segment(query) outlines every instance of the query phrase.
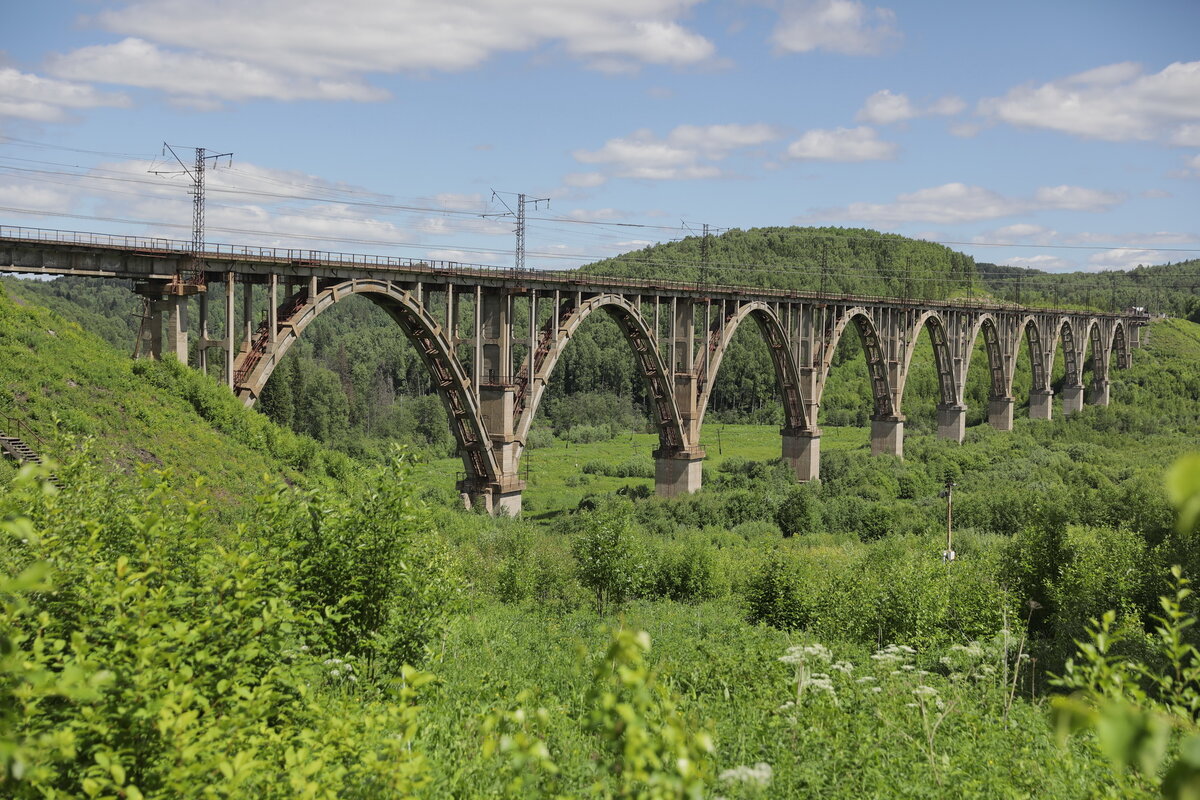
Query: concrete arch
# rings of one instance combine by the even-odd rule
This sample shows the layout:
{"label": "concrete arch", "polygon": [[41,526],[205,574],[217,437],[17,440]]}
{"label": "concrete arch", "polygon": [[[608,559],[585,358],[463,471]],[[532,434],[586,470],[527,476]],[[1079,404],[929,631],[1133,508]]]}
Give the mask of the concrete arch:
{"label": "concrete arch", "polygon": [[725,354],[738,328],[747,317],[752,317],[766,344],[772,359],[778,387],[782,398],[785,417],[784,430],[806,430],[815,425],[815,421],[807,421],[804,412],[804,399],[801,395],[796,367],[788,348],[788,337],[779,318],[768,304],[756,301],[741,305],[720,324],[720,337],[708,343],[709,353],[699,374],[698,397],[699,418],[697,431],[702,427],[715,381]]}
{"label": "concrete arch", "polygon": [[[1017,336],[1017,349],[1020,349],[1020,340],[1024,339],[1029,351],[1032,377],[1031,392],[1045,392],[1050,390],[1050,371],[1047,365],[1040,326],[1035,318],[1031,315],[1023,318],[1020,323]],[[1008,375],[1007,392],[1010,396],[1015,374],[1015,369],[1013,374]],[[1014,353],[1014,364],[1018,354]]]}
{"label": "concrete arch", "polygon": [[961,388],[955,376],[945,321],[937,311],[930,310],[921,314],[908,332],[906,353],[897,388],[898,408],[903,409],[903,400],[912,361],[916,349],[915,344],[923,327],[928,327],[933,351],[939,386],[938,401],[939,405],[955,405],[961,402]]}
{"label": "concrete arch", "polygon": [[837,319],[825,338],[821,370],[820,392],[817,399],[818,403],[825,384],[837,345],[846,327],[853,322],[860,337],[866,359],[872,387],[875,417],[882,418],[894,417],[898,412],[893,406],[891,387],[881,341],[875,323],[867,309],[857,306],[846,309]]}
{"label": "concrete arch", "polygon": [[[661,450],[669,452],[683,448],[686,444],[683,425],[665,363],[662,358],[651,330],[637,308],[619,294],[601,294],[583,301],[580,305],[567,308],[556,308],[542,330],[541,339],[544,345],[531,355],[534,359],[533,380],[523,397],[519,408],[515,435],[522,448],[545,391],[549,379],[564,349],[579,326],[594,312],[602,309],[617,323],[629,343],[639,370],[646,382],[648,394],[654,405],[654,421],[659,434]],[[529,374],[527,361],[521,368],[522,374]]]}
{"label": "concrete arch", "polygon": [[235,365],[235,391],[247,406],[253,405],[273,371],[309,325],[322,313],[343,299],[355,295],[363,295],[387,312],[399,325],[415,348],[432,377],[446,409],[469,479],[490,483],[498,481],[500,474],[474,392],[469,389],[470,381],[445,339],[441,327],[412,295],[386,280],[356,279],[331,286],[310,297],[304,289],[285,302],[279,320],[279,330],[272,346],[268,324],[261,324],[249,351],[240,356]]}
{"label": "concrete arch", "polygon": [[1006,367],[1002,343],[1000,323],[991,313],[984,312],[976,321],[964,353],[964,361],[961,379],[960,391],[964,390],[978,335],[983,334],[989,371],[989,398],[994,399],[1010,396],[1012,377]]}
{"label": "concrete arch", "polygon": [[1053,341],[1048,349],[1047,366],[1048,381],[1053,369],[1053,362],[1059,344],[1062,344],[1065,371],[1064,386],[1081,386],[1080,369],[1081,365],[1077,356],[1077,345],[1075,339],[1076,333],[1070,319],[1064,316],[1059,318],[1055,323]]}
{"label": "concrete arch", "polygon": [[1129,339],[1124,321],[1118,319],[1114,324],[1108,340],[1109,364],[1111,369],[1113,355],[1116,355],[1116,365],[1118,369],[1127,369],[1130,363],[1130,356]]}

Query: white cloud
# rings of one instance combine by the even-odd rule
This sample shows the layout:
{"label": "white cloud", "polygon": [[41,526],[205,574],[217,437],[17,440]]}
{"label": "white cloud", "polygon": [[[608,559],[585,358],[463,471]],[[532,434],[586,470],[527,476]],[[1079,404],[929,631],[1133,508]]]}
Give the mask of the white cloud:
{"label": "white cloud", "polygon": [[476,68],[498,54],[556,48],[592,67],[609,71],[630,70],[643,65],[688,66],[709,60],[716,52],[712,42],[680,22],[697,0],[527,0],[521,4],[491,0],[392,0],[386,3],[369,0],[201,0],[136,0],[90,18],[104,28],[127,38],[115,44],[90,46],[56,57],[52,63],[56,75],[159,89],[193,103],[202,99],[243,100],[250,98],[376,100],[386,95],[364,82],[371,73],[458,71]]}
{"label": "white cloud", "polygon": [[810,130],[789,145],[786,153],[790,159],[847,162],[859,162],[875,160],[888,160],[894,158],[898,150],[897,144],[879,140],[874,129],[863,125],[853,129],[841,128],[834,130]]}
{"label": "white cloud", "polygon": [[9,116],[41,122],[59,122],[68,119],[68,109],[81,109],[107,106],[116,107],[126,107],[130,105],[130,99],[122,94],[99,92],[90,86],[23,73],[11,67],[0,67],[0,116]]}
{"label": "white cloud", "polygon": [[1166,251],[1147,249],[1119,248],[1094,254],[1089,257],[1088,262],[1091,269],[1096,270],[1128,269],[1141,265],[1160,264],[1179,259],[1179,254]]}
{"label": "white cloud", "polygon": [[895,26],[895,13],[890,9],[879,7],[869,8],[856,0],[782,0],[779,21],[770,38],[779,51],[800,53],[821,50],[850,55],[874,55],[885,51],[900,40],[901,35]]}
{"label": "white cloud", "polygon": [[936,115],[951,116],[962,112],[966,105],[960,98],[953,96],[945,96],[923,107],[915,106],[905,94],[894,94],[885,88],[869,96],[855,117],[857,121],[881,125],[897,123],[922,116]]}
{"label": "white cloud", "polygon": [[1200,147],[1200,124],[1186,124],[1176,128],[1170,139],[1170,143],[1177,146],[1194,147]]}
{"label": "white cloud", "polygon": [[244,60],[165,50],[147,41],[136,38],[128,38],[116,44],[89,46],[50,60],[50,70],[61,77],[164,90],[187,105],[205,109],[213,107],[212,98],[241,101],[254,99],[379,101],[388,98],[388,93],[358,81],[294,76]]}
{"label": "white cloud", "polygon": [[892,94],[890,90],[885,89],[876,92],[867,98],[862,109],[857,112],[855,120],[875,124],[888,124],[904,121],[918,116],[918,112],[913,106],[905,94]]}
{"label": "white cloud", "polygon": [[573,172],[567,174],[562,181],[568,186],[578,188],[593,188],[604,184],[607,180],[606,176],[598,172]]}
{"label": "white cloud", "polygon": [[1026,223],[1017,223],[992,230],[973,238],[977,243],[998,243],[1031,241],[1043,243],[1051,243],[1058,235],[1057,231],[1036,224]]}
{"label": "white cloud", "polygon": [[1045,210],[1066,210],[1105,211],[1122,201],[1122,196],[1113,193],[1068,186],[1038,188],[1033,197],[1026,198],[1006,196],[986,188],[958,183],[949,183],[900,195],[891,203],[853,203],[844,208],[823,210],[819,216],[824,219],[841,218],[879,223],[903,223],[919,221],[947,224],[969,222],[1013,216]]}
{"label": "white cloud", "polygon": [[1028,85],[1014,88],[1002,97],[984,98],[978,105],[978,112],[989,119],[1023,127],[1050,129],[1087,138],[1121,141],[1162,139],[1177,144],[1185,144],[1195,140],[1200,113],[1200,61],[1173,63],[1157,73],[1145,74],[1141,66],[1133,63],[1120,63],[1101,67],[1038,86]]}
{"label": "white cloud", "polygon": [[[771,126],[763,124],[721,124],[704,126],[680,125],[661,139],[648,129],[641,129],[626,137],[610,139],[598,150],[575,150],[572,156],[581,163],[603,165],[616,177],[657,180],[697,179],[719,177],[723,172],[714,162],[723,161],[736,151],[764,144],[779,138],[779,132]],[[589,176],[586,181],[597,181]]]}
{"label": "white cloud", "polygon": [[1008,266],[1024,267],[1048,271],[1055,271],[1070,270],[1076,266],[1073,262],[1058,256],[1039,254],[1038,255],[1014,257],[1003,260],[1000,264]]}

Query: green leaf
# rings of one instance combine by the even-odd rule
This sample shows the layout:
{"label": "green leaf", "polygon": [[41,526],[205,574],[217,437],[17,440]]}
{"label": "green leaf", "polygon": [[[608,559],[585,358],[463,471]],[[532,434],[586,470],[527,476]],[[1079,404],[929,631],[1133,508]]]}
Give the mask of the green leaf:
{"label": "green leaf", "polygon": [[1200,527],[1200,454],[1192,454],[1180,458],[1167,474],[1166,481],[1167,492],[1172,504],[1178,512],[1178,521],[1177,526],[1180,533],[1190,533]]}

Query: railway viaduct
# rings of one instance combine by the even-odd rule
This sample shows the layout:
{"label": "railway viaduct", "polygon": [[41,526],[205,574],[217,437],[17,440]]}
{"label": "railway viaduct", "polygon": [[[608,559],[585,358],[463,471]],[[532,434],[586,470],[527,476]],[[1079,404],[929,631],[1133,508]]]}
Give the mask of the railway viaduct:
{"label": "railway viaduct", "polygon": [[[603,277],[574,272],[522,270],[386,257],[211,244],[197,255],[186,242],[0,226],[1,272],[131,279],[147,302],[141,343],[152,358],[170,354],[187,364],[190,336],[197,336],[196,367],[220,361],[223,381],[249,407],[255,403],[276,366],[316,317],[348,296],[361,295],[387,311],[417,349],[445,406],[465,469],[457,487],[467,504],[481,504],[490,512],[520,513],[523,484],[518,470],[528,433],[556,364],[575,331],[593,313],[604,312],[620,326],[645,385],[660,443],[654,452],[656,493],[667,496],[698,490],[701,480],[700,433],[715,377],[739,326],[751,322],[768,345],[785,412],[780,451],[800,482],[818,478],[821,432],[816,419],[837,343],[851,327],[861,340],[873,394],[871,452],[903,455],[905,387],[918,335],[928,328],[938,377],[937,436],[962,442],[965,430],[964,390],[970,358],[979,335],[984,339],[990,377],[989,424],[1002,431],[1013,428],[1013,374],[1020,347],[1027,345],[1033,374],[1030,417],[1052,418],[1052,362],[1061,343],[1065,372],[1061,411],[1068,416],[1089,403],[1108,405],[1110,367],[1127,368],[1145,315],[1098,313],[959,300],[938,301],[839,295]],[[224,319],[224,337],[211,338],[208,323],[214,306]],[[1084,362],[1092,358],[1092,384],[1083,386]]]}

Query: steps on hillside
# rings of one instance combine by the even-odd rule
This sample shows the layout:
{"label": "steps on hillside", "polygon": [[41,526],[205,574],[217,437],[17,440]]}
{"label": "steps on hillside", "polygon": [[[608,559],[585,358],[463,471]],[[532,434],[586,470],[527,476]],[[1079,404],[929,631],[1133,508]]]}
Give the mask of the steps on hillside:
{"label": "steps on hillside", "polygon": [[[0,450],[19,464],[32,463],[40,465],[43,461],[40,455],[26,444],[20,437],[10,436],[0,432]],[[56,475],[50,475],[49,481],[60,488],[64,485]]]}

